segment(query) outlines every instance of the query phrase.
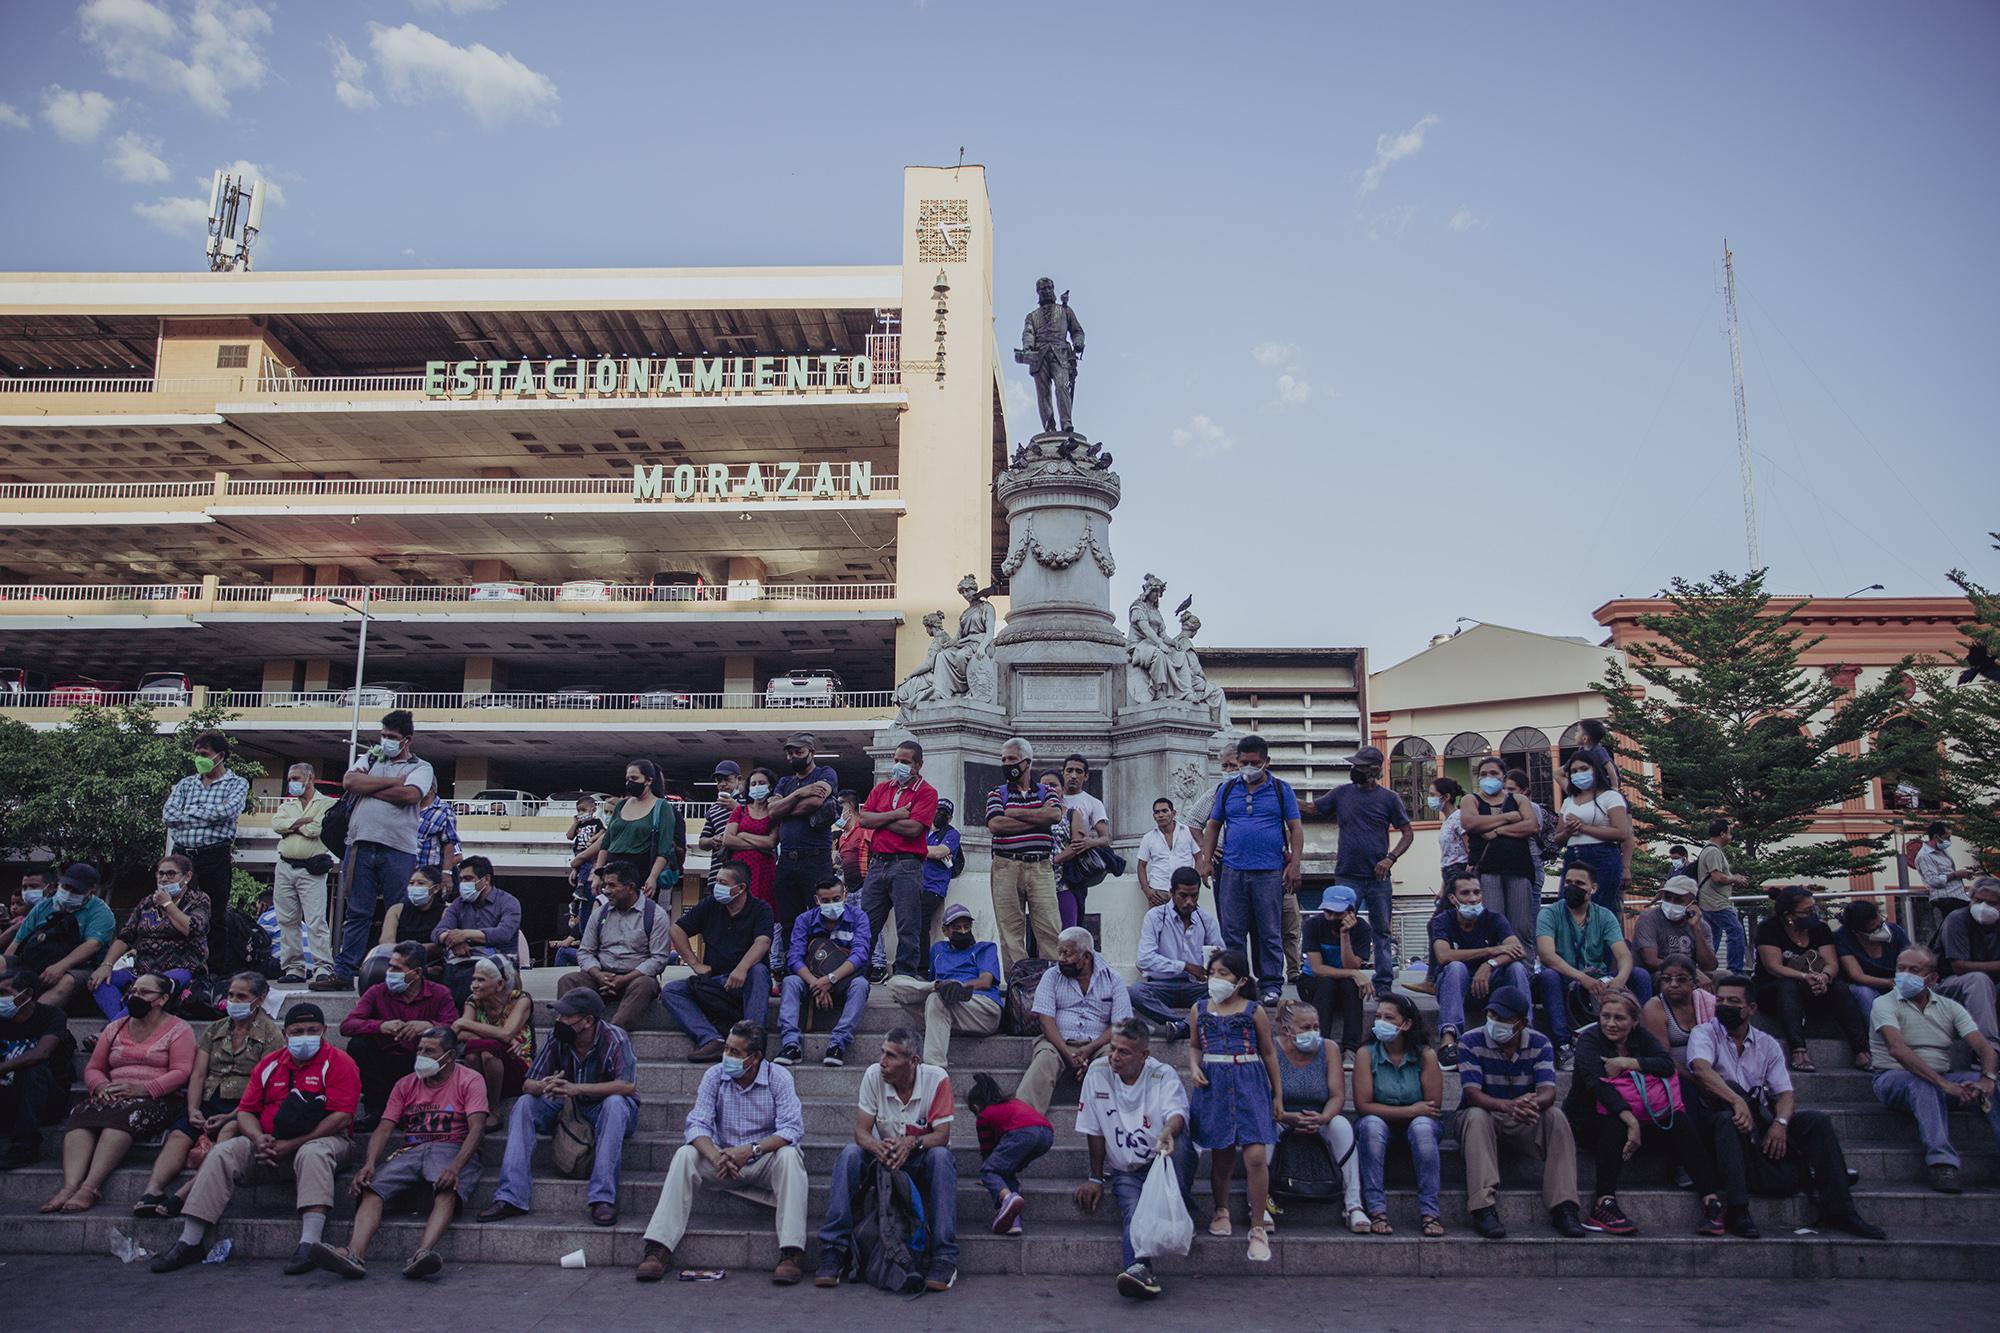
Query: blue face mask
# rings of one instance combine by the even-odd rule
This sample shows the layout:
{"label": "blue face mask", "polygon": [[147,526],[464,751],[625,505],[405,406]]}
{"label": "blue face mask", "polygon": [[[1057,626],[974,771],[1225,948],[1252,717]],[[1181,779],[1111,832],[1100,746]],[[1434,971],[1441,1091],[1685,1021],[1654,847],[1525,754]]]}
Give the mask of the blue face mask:
{"label": "blue face mask", "polygon": [[391,993],[402,993],[408,988],[409,982],[406,973],[391,971],[385,975],[384,982]]}
{"label": "blue face mask", "polygon": [[87,899],[87,895],[73,893],[65,889],[59,889],[54,897],[57,907],[66,910],[74,910],[81,907]]}
{"label": "blue face mask", "polygon": [[828,920],[837,920],[844,916],[844,899],[842,902],[822,903],[818,905],[822,917]]}
{"label": "blue face mask", "polygon": [[1468,922],[1475,920],[1482,915],[1484,910],[1483,903],[1461,903],[1456,905],[1456,910],[1459,916]]}
{"label": "blue face mask", "polygon": [[1497,1045],[1505,1046],[1513,1042],[1517,1033],[1512,1024],[1489,1018],[1486,1025],[1488,1038]]}
{"label": "blue face mask", "polygon": [[1579,790],[1590,790],[1594,785],[1595,779],[1594,772],[1587,770],[1569,775],[1572,788]]}
{"label": "blue face mask", "polygon": [[1323,1037],[1319,1031],[1297,1032],[1292,1038],[1294,1046],[1303,1053],[1311,1054],[1317,1051],[1322,1045]]}
{"label": "blue face mask", "polygon": [[892,764],[890,771],[891,779],[898,784],[906,784],[910,779],[913,771],[910,764],[898,761]]}
{"label": "blue face mask", "polygon": [[1427,804],[1429,809],[1434,812],[1441,810],[1442,806],[1442,799],[1436,795],[1432,795],[1427,798]]}
{"label": "blue face mask", "polygon": [[19,1001],[13,996],[0,996],[0,1020],[10,1020],[15,1017],[20,1007]]}
{"label": "blue face mask", "polygon": [[255,1007],[253,1003],[248,1001],[228,1000],[225,1007],[228,1017],[233,1021],[244,1021],[250,1017]]}
{"label": "blue face mask", "polygon": [[747,793],[751,802],[761,802],[767,799],[770,793],[770,786],[766,783],[752,783],[748,788]]}
{"label": "blue face mask", "polygon": [[288,789],[289,795],[295,798],[303,795],[306,789],[306,785],[303,781],[293,780],[288,783]]}
{"label": "blue face mask", "polygon": [[1894,976],[1893,985],[1898,996],[1906,1000],[1912,1000],[1922,994],[1926,988],[1926,982],[1923,977],[1916,974],[1898,971]]}
{"label": "blue face mask", "polygon": [[724,1078],[732,1080],[741,1077],[745,1070],[747,1063],[746,1058],[725,1054],[721,1059],[719,1067]]}
{"label": "blue face mask", "polygon": [[22,889],[21,894],[25,905],[31,907],[43,900],[44,891],[40,889]]}
{"label": "blue face mask", "polygon": [[316,1034],[306,1035],[288,1036],[286,1040],[288,1052],[295,1061],[308,1061],[318,1054],[322,1044],[322,1037]]}
{"label": "blue face mask", "polygon": [[383,759],[394,759],[399,756],[402,746],[402,740],[382,737],[377,746]]}
{"label": "blue face mask", "polygon": [[166,893],[170,899],[178,898],[186,887],[178,881],[156,883],[156,888]]}
{"label": "blue face mask", "polygon": [[726,904],[732,900],[735,895],[734,889],[729,885],[718,881],[712,888],[712,897],[719,903]]}
{"label": "blue face mask", "polygon": [[407,886],[406,895],[409,904],[420,908],[426,905],[430,898],[431,894],[429,885],[424,883],[414,883]]}
{"label": "blue face mask", "polygon": [[1489,797],[1495,796],[1501,792],[1504,786],[1504,779],[1496,777],[1484,777],[1479,780],[1479,786],[1482,793]]}
{"label": "blue face mask", "polygon": [[459,896],[462,901],[472,901],[478,897],[480,892],[478,880],[460,880],[458,886]]}
{"label": "blue face mask", "polygon": [[1372,1026],[1372,1033],[1378,1041],[1385,1043],[1392,1041],[1400,1034],[1401,1029],[1391,1022],[1383,1019],[1376,1019]]}

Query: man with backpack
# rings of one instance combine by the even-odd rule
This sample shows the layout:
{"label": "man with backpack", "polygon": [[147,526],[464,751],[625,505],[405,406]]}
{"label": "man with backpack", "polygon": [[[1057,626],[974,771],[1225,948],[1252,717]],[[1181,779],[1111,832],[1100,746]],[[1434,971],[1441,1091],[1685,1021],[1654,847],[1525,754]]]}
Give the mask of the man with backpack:
{"label": "man with backpack", "polygon": [[97,894],[101,878],[93,866],[78,861],[63,870],[55,893],[32,905],[4,955],[37,972],[42,990],[39,1002],[62,1010],[78,989],[87,989],[92,960],[109,947],[119,923],[107,904]]}
{"label": "man with backpack", "polygon": [[[1283,897],[1298,892],[1302,863],[1303,831],[1299,801],[1289,785],[1268,772],[1268,743],[1253,733],[1238,740],[1239,772],[1218,788],[1203,834],[1196,868],[1204,878],[1216,877],[1216,900],[1226,947],[1245,951],[1252,959],[1264,1005],[1276,1005],[1287,974],[1283,943]],[[1217,847],[1226,826],[1228,833],[1217,878]]]}
{"label": "man with backpack", "polygon": [[[835,1287],[847,1276],[859,1277],[887,1290],[913,1291],[920,1272],[922,1290],[948,1292],[957,1279],[956,1168],[949,1146],[955,1104],[949,1076],[943,1068],[920,1061],[921,1040],[913,1028],[898,1026],[884,1037],[878,1062],[869,1068],[861,1082],[852,1144],[844,1148],[834,1168],[825,1221],[819,1233],[820,1257],[815,1286]],[[914,1191],[909,1201],[915,1219],[899,1216],[900,1208],[881,1208],[881,1175],[904,1175]],[[873,1197],[872,1208],[856,1209],[856,1195]],[[857,1228],[857,1212],[872,1218],[873,1226]]]}
{"label": "man with backpack", "polygon": [[592,914],[582,934],[577,958],[579,970],[565,974],[557,982],[558,996],[577,986],[595,987],[608,1005],[614,1005],[612,1023],[629,1031],[648,1012],[660,993],[660,980],[671,952],[671,919],[653,898],[644,897],[639,890],[642,873],[628,861],[613,861],[598,872],[606,897],[606,906]]}
{"label": "man with backpack", "polygon": [[[343,876],[346,883],[342,929],[333,973],[313,978],[310,989],[334,992],[350,988],[368,949],[378,900],[387,908],[403,901],[411,871],[417,866],[419,811],[426,794],[438,785],[431,766],[413,753],[415,725],[411,712],[398,708],[382,716],[379,742],[361,754],[343,778],[345,801]],[[338,808],[322,819],[323,838],[330,821],[338,827]]]}

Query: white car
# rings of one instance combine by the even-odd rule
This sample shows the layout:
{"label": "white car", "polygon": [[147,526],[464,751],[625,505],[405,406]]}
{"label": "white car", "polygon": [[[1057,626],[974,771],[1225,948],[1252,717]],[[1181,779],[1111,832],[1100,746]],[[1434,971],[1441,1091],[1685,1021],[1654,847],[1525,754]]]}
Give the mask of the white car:
{"label": "white car", "polygon": [[629,707],[644,709],[669,709],[684,710],[695,708],[694,695],[690,692],[663,685],[649,688],[630,695]]}
{"label": "white car", "polygon": [[[396,707],[399,697],[419,693],[418,686],[407,682],[377,682],[363,685],[358,692],[360,706],[364,708],[381,708],[388,709]],[[352,708],[356,703],[357,691],[351,688],[338,695],[339,706]]]}
{"label": "white car", "polygon": [[830,708],[843,706],[845,697],[843,684],[835,672],[824,668],[801,668],[769,679],[764,696],[764,708]]}
{"label": "white car", "polygon": [[142,702],[164,707],[185,707],[191,702],[192,681],[185,673],[162,671],[148,673],[141,678],[137,692]]}
{"label": "white car", "polygon": [[604,580],[581,579],[567,581],[561,585],[558,591],[558,600],[568,602],[605,602],[611,599],[610,584]]}
{"label": "white car", "polygon": [[476,602],[487,601],[525,601],[529,599],[528,585],[515,582],[495,581],[475,583],[472,587],[469,600]]}
{"label": "white car", "polygon": [[573,709],[571,708],[594,709],[603,706],[603,696],[598,692],[579,686],[563,687],[545,694],[542,698],[543,707]]}
{"label": "white car", "polygon": [[476,815],[498,815],[519,816],[540,805],[541,798],[527,791],[516,789],[481,789],[467,801],[454,803],[461,813]]}

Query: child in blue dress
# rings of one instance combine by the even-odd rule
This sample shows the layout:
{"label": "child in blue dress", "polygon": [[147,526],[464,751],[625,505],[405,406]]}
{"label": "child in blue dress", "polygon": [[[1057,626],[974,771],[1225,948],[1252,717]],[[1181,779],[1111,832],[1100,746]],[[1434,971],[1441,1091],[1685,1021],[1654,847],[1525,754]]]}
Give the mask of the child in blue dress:
{"label": "child in blue dress", "polygon": [[1193,1144],[1210,1152],[1214,1213],[1208,1229],[1211,1235],[1226,1236],[1231,1232],[1228,1200],[1239,1149],[1246,1167],[1251,1225],[1247,1258],[1264,1263],[1272,1257],[1266,1228],[1270,1145],[1276,1141],[1277,1092],[1281,1085],[1270,1020],[1250,996],[1250,966],[1242,950],[1222,949],[1213,956],[1209,969],[1209,996],[1190,1010],[1189,1066],[1194,1086],[1191,1101]]}

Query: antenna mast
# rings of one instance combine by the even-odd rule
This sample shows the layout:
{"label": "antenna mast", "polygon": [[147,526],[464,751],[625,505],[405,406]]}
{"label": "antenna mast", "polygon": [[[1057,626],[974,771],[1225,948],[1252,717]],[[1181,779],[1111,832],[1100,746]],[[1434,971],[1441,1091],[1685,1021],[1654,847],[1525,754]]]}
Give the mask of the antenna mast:
{"label": "antenna mast", "polygon": [[262,182],[248,175],[218,171],[213,174],[208,220],[206,254],[212,272],[249,271],[251,267],[251,247],[261,227],[265,190]]}
{"label": "antenna mast", "polygon": [[1751,449],[1747,416],[1744,373],[1732,255],[1725,237],[1724,248],[1724,290],[1727,320],[1727,330],[1732,368],[1746,545],[1750,569],[1761,567]]}

